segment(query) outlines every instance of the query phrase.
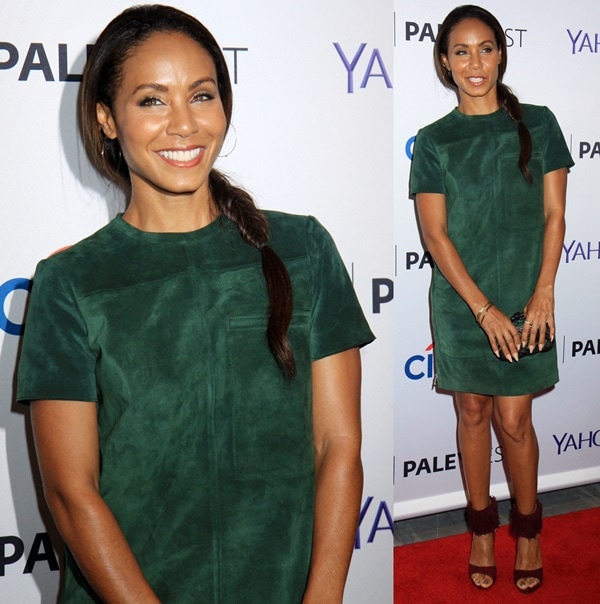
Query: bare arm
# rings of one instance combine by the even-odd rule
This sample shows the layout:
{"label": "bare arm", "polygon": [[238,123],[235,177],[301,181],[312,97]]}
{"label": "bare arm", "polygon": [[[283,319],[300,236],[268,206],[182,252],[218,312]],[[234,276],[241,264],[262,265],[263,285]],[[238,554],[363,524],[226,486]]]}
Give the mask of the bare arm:
{"label": "bare arm", "polygon": [[312,555],[308,582],[302,604],[338,604],[342,602],[344,587],[353,550],[359,514],[363,479],[360,451],[361,445],[360,399],[361,366],[359,349],[355,348],[315,361],[312,365],[313,395],[313,415],[316,463],[316,492]]}
{"label": "bare arm", "polygon": [[[526,323],[523,329],[523,341],[528,342],[530,332],[538,334],[538,347],[543,347],[546,324],[550,328],[550,337],[554,340],[555,332],[554,309],[554,288],[556,275],[561,255],[565,232],[565,218],[567,171],[566,167],[544,174],[544,203],[545,225],[541,268],[533,295],[526,305],[524,310],[527,320],[532,324]],[[533,337],[528,343],[531,350],[536,343]]]}
{"label": "bare arm", "polygon": [[155,603],[160,602],[144,578],[141,570],[114,517],[99,493],[99,459],[98,434],[95,403],[70,401],[41,401],[31,402],[31,416],[35,443],[46,499],[58,529],[86,578],[102,601],[110,604]]}
{"label": "bare arm", "polygon": [[[447,221],[445,195],[420,192],[417,196],[417,207],[420,225],[424,239],[428,249],[440,271],[469,307],[475,317],[480,309],[485,306],[488,300],[469,274],[459,254],[447,233]],[[480,325],[487,335],[492,351],[498,356],[500,348],[508,360],[512,358],[518,361],[518,349],[520,345],[518,333],[506,315],[492,305]]]}

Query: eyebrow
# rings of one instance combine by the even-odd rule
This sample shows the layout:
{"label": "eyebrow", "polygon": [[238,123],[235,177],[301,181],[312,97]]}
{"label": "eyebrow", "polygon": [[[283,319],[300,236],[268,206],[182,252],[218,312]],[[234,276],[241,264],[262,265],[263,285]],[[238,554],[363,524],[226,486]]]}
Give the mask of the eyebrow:
{"label": "eyebrow", "polygon": [[[164,93],[168,92],[168,87],[164,85],[156,83],[145,83],[139,85],[134,89],[133,94],[134,94],[141,90],[148,89]],[[209,82],[217,86],[216,81],[211,77],[205,77],[197,80],[190,85],[189,88],[190,91],[201,86],[206,83]]]}
{"label": "eyebrow", "polygon": [[[479,43],[478,46],[482,46],[488,44],[494,44],[496,43],[492,40],[486,40]],[[468,44],[464,43],[457,43],[452,47],[453,49],[457,47],[465,47],[469,46]]]}

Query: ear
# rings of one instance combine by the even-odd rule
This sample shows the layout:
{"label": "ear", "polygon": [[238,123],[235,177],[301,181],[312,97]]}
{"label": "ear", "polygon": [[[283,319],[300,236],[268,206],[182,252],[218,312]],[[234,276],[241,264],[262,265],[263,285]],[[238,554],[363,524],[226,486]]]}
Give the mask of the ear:
{"label": "ear", "polygon": [[439,56],[441,57],[441,61],[443,66],[446,71],[450,72],[450,68],[448,60],[446,55],[442,54]]}
{"label": "ear", "polygon": [[118,134],[117,131],[116,124],[111,111],[105,104],[99,102],[96,104],[97,120],[102,130],[107,138],[112,140],[116,139]]}
{"label": "ear", "polygon": [[502,51],[503,50],[499,49],[498,54],[498,64],[500,64],[502,59]]}

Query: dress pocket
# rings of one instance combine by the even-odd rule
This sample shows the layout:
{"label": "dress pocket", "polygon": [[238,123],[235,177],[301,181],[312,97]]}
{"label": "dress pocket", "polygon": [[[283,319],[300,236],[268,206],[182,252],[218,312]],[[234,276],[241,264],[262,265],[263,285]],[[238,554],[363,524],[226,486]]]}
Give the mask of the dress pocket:
{"label": "dress pocket", "polygon": [[297,374],[293,380],[287,380],[269,348],[266,339],[266,319],[262,317],[230,317],[228,322],[229,338],[229,360],[232,379],[229,390],[233,398],[233,444],[234,470],[236,478],[244,480],[299,477],[311,474],[314,470],[314,463],[312,419],[312,396],[309,339],[310,313],[295,313],[288,334],[296,362]]}
{"label": "dress pocket", "polygon": [[528,228],[544,224],[543,183],[542,160],[542,153],[533,153],[528,165],[533,178],[533,182],[528,182],[521,172],[518,166],[519,154],[507,154],[500,157],[501,193],[500,197],[503,208],[505,226],[511,229]]}

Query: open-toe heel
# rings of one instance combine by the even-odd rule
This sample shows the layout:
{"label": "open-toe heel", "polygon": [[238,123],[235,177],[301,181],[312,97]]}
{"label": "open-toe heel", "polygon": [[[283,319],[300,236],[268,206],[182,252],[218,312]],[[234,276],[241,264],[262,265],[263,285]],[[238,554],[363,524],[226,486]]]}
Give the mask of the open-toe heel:
{"label": "open-toe heel", "polygon": [[[517,540],[517,548],[518,546],[518,538],[533,539],[541,533],[542,527],[542,504],[537,500],[535,509],[533,513],[527,515],[521,514],[515,506],[512,511],[511,524],[511,531],[513,535]],[[534,592],[541,586],[543,579],[543,567],[531,570],[514,569],[514,583],[520,593],[525,594],[529,594]],[[519,587],[518,582],[523,579],[528,579],[530,578],[538,580],[534,585],[523,588]]]}
{"label": "open-toe heel", "polygon": [[[490,496],[490,502],[487,508],[480,510],[474,510],[470,502],[467,507],[467,519],[470,528],[474,536],[480,536],[494,533],[499,525],[499,518],[496,498]],[[496,566],[480,566],[469,563],[468,568],[470,581],[478,588],[486,590],[492,587],[495,582],[497,574]],[[476,574],[481,574],[491,578],[492,583],[488,586],[476,583],[472,577]]]}

